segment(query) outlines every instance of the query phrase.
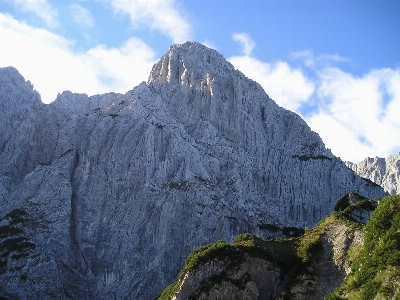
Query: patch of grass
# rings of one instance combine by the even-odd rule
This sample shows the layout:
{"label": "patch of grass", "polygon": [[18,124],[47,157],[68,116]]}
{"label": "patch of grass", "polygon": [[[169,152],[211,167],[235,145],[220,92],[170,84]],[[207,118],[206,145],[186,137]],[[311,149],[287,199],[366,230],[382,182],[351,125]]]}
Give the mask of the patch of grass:
{"label": "patch of grass", "polygon": [[325,231],[326,227],[333,223],[336,219],[333,217],[326,217],[317,224],[315,228],[310,229],[306,228],[304,235],[298,239],[297,255],[301,259],[304,264],[310,261],[314,254],[322,249],[322,242],[321,238]]}
{"label": "patch of grass", "polygon": [[[350,248],[346,255],[348,264],[352,267],[352,271],[334,292],[326,296],[324,300],[352,299],[359,300],[374,299],[400,299],[400,196],[389,196],[382,200],[371,216],[370,220],[364,226],[349,219],[346,215],[346,210],[349,206],[345,207],[343,211],[336,212],[322,220],[312,229],[306,228],[302,236],[286,240],[282,239],[264,241],[250,234],[242,234],[238,236],[230,243],[222,241],[200,247],[193,251],[186,261],[185,266],[176,282],[165,289],[159,299],[171,299],[179,290],[187,274],[201,265],[214,260],[222,261],[226,267],[225,272],[239,266],[243,262],[246,256],[254,257],[267,260],[281,268],[281,276],[289,276],[293,278],[305,271],[322,249],[322,238],[328,227],[334,223],[339,222],[347,226],[351,230],[364,230],[365,244]],[[209,278],[202,282],[198,291],[206,292],[213,286],[222,280],[230,280],[224,272]],[[350,209],[362,208],[371,210],[376,207],[371,201],[364,199],[350,205]],[[245,282],[245,277],[239,284]]]}
{"label": "patch of grass", "polygon": [[[247,255],[254,258],[258,258],[274,262],[285,272],[290,270],[298,259],[295,253],[295,241],[292,240],[283,242],[271,241],[264,241],[250,234],[240,234],[230,243],[223,241],[218,241],[215,243],[202,246],[194,250],[185,261],[185,266],[178,278],[176,282],[166,288],[158,299],[171,299],[178,291],[185,277],[190,271],[195,269],[199,266],[213,260],[223,261],[227,266],[227,270],[235,269],[243,263]],[[202,291],[207,287],[211,287],[210,283],[214,283],[219,280],[223,280],[224,275],[222,272],[220,276],[211,282],[209,280],[201,283]],[[234,284],[242,284],[244,279],[239,281],[231,282]]]}
{"label": "patch of grass", "polygon": [[385,197],[372,214],[370,219],[364,227],[364,245],[359,252],[358,256],[354,252],[351,258],[353,262],[351,266],[352,270],[340,287],[330,295],[349,299],[359,299],[364,300],[377,298],[390,299],[395,299],[400,298],[399,286],[400,282],[400,195]]}
{"label": "patch of grass", "polygon": [[361,230],[362,229],[364,225],[355,221],[353,218],[349,217],[349,215],[343,211],[338,212],[334,211],[331,216],[332,216],[339,220],[343,223],[350,227],[350,228],[355,229]]}

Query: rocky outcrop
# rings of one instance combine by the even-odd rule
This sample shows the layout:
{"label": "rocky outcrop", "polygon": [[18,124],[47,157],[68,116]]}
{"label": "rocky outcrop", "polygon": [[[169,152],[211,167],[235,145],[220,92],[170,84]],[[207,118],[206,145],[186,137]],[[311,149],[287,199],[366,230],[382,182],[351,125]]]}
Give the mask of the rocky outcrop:
{"label": "rocky outcrop", "polygon": [[71,137],[76,128],[78,119],[87,115],[95,109],[101,107],[112,99],[118,99],[119,95],[113,93],[90,97],[84,94],[74,94],[67,92],[58,95],[57,99],[48,106],[41,102],[39,93],[33,89],[32,84],[21,76],[14,67],[0,68],[0,198],[17,187],[28,173],[32,172],[38,165],[48,165],[66,151],[73,147]]}
{"label": "rocky outcrop", "polygon": [[[238,234],[248,232],[264,237],[274,235],[277,229],[311,226],[330,213],[337,199],[348,191],[356,191],[371,198],[384,196],[383,189],[359,177],[326,149],[320,137],[296,114],[279,107],[262,89],[260,85],[248,79],[215,51],[197,43],[174,45],[154,66],[149,79],[124,95],[110,94],[90,97],[64,92],[50,105],[41,104],[38,92],[12,68],[0,69],[0,180],[1,206],[0,217],[4,217],[15,209],[23,209],[32,220],[50,219],[44,232],[40,227],[27,227],[28,239],[37,246],[26,258],[26,264],[16,273],[10,269],[12,258],[7,260],[6,272],[1,274],[1,282],[14,281],[1,289],[6,293],[22,297],[32,290],[25,282],[37,282],[35,278],[40,277],[42,289],[36,291],[43,299],[62,291],[66,297],[152,299],[173,280],[183,264],[184,259],[195,247],[222,239],[229,241]],[[49,260],[51,264],[46,274],[36,276],[32,266],[45,268]],[[65,260],[59,260],[61,252],[70,254]],[[58,242],[51,248],[44,240]],[[14,276],[26,273],[25,280]],[[34,258],[42,253],[43,261]],[[50,215],[63,216],[56,220]]]}
{"label": "rocky outcrop", "polygon": [[353,250],[353,257],[357,253],[363,244],[363,234],[361,230],[357,230],[346,224],[336,220],[326,226],[320,238],[320,246],[318,250],[313,253],[313,257],[308,265],[300,267],[298,274],[289,281],[285,289],[280,296],[274,299],[279,300],[289,299],[304,300],[317,300],[322,299],[337,288],[351,271],[350,265],[351,259],[355,258],[350,256]]}
{"label": "rocky outcrop", "polygon": [[[352,260],[363,244],[363,235],[361,231],[334,217],[328,217],[323,222],[300,238],[282,241],[276,240],[262,241],[253,236],[238,237],[239,241],[235,240],[229,245],[209,245],[198,249],[188,258],[185,269],[176,283],[164,291],[158,300],[175,299],[255,299],[262,300],[305,299],[322,299],[340,285],[351,270],[350,265]],[[309,257],[307,261],[302,260],[297,256],[301,247],[307,247]],[[196,259],[201,260],[201,263],[192,263]],[[317,246],[307,246],[307,243],[312,243]],[[202,255],[208,258],[203,260]],[[353,257],[349,254],[353,251]],[[186,267],[191,264],[191,268]]]}
{"label": "rocky outcrop", "polygon": [[362,196],[355,192],[349,192],[338,200],[334,207],[334,211],[338,212],[342,212],[347,218],[358,223],[365,224],[369,220],[372,213],[378,205],[378,201],[370,200]]}
{"label": "rocky outcrop", "polygon": [[368,179],[377,184],[383,187],[385,191],[392,195],[400,193],[400,153],[389,156],[386,158],[381,158],[377,157],[373,158],[367,158],[356,164],[346,161],[345,164],[359,175],[364,178]]}
{"label": "rocky outcrop", "polygon": [[181,300],[188,299],[195,296],[199,299],[270,299],[276,296],[282,289],[283,281],[281,277],[281,271],[274,263],[261,259],[252,257],[245,255],[243,263],[235,267],[235,269],[229,268],[226,262],[220,261],[211,261],[201,266],[197,269],[187,274],[181,286],[178,294],[171,299]]}

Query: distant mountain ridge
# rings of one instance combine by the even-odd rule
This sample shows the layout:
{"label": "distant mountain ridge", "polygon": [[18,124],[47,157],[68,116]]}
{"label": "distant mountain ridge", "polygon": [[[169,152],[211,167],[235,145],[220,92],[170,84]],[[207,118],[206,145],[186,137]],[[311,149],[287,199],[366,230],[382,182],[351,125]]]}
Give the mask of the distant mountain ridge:
{"label": "distant mountain ridge", "polygon": [[392,195],[396,194],[400,194],[400,152],[397,154],[389,156],[385,158],[374,157],[376,158],[366,158],[357,164],[347,161],[345,163],[348,167],[354,171],[359,175],[364,178],[368,179],[383,187],[385,191]]}
{"label": "distant mountain ridge", "polygon": [[296,114],[280,107],[264,92],[261,86],[238,71],[217,52],[198,43],[189,42],[181,45],[174,45],[154,66],[148,80],[123,95],[113,93],[94,96],[64,92],[50,105],[41,104],[39,93],[13,68],[0,68],[0,194],[1,198],[0,219],[6,232],[0,239],[1,260],[0,267],[1,297],[39,298],[152,299],[174,280],[188,254],[196,247],[219,240],[230,241],[239,234],[248,232],[265,238],[276,235],[285,227],[298,228],[315,225],[320,219],[330,214],[337,199],[351,190],[370,198],[385,196],[383,189],[370,181],[359,177],[326,149],[320,137]]}

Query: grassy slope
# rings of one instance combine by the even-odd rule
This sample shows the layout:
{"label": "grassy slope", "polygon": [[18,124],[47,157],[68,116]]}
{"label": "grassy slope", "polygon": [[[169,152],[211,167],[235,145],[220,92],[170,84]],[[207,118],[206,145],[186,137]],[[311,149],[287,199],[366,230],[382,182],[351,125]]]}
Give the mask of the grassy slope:
{"label": "grassy slope", "polygon": [[284,272],[290,270],[293,265],[299,262],[298,258],[295,254],[295,243],[293,240],[287,241],[274,241],[266,242],[250,234],[241,234],[230,243],[219,241],[213,244],[209,244],[195,249],[185,261],[185,266],[178,278],[176,282],[167,287],[159,298],[161,300],[171,299],[173,295],[177,293],[186,274],[200,265],[212,260],[219,260],[224,261],[228,258],[230,267],[234,267],[241,264],[244,260],[246,254],[252,257],[264,259],[270,261],[274,261]]}
{"label": "grassy slope", "polygon": [[340,287],[335,290],[335,292],[325,298],[326,300],[349,299],[359,299],[363,300],[380,299],[400,299],[400,195],[386,197],[382,200],[377,208],[364,228],[364,247],[360,250],[359,254],[351,265],[352,271],[346,278]]}
{"label": "grassy slope", "polygon": [[[349,274],[341,286],[324,299],[330,300],[345,299],[373,299],[377,295],[377,299],[400,299],[400,273],[399,269],[400,255],[400,196],[389,196],[382,201],[364,228],[365,236],[365,242],[364,247],[357,247],[348,251],[347,259],[351,264],[353,272]],[[328,226],[336,222],[343,223],[354,230],[362,228],[360,224],[347,220],[345,212],[335,212],[330,216],[320,221],[315,228],[307,229],[302,237],[286,240],[264,241],[250,234],[239,235],[231,244],[221,241],[200,247],[193,251],[186,261],[184,268],[179,276],[177,281],[166,288],[159,299],[170,299],[178,292],[186,274],[200,265],[212,260],[224,260],[228,257],[231,264],[237,265],[243,262],[243,258],[245,253],[252,257],[262,258],[275,263],[282,269],[282,275],[291,274],[293,278],[307,268],[313,257],[322,249],[322,237]]]}

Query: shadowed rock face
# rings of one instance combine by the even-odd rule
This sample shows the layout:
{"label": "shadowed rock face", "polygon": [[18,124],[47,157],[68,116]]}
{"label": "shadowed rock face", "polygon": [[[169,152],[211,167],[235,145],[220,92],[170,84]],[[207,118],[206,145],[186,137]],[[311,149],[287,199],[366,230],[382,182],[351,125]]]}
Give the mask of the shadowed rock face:
{"label": "shadowed rock face", "polygon": [[[119,298],[150,299],[156,297],[176,276],[186,257],[195,247],[221,239],[230,240],[239,233],[248,232],[264,237],[272,233],[265,228],[311,226],[331,212],[337,199],[348,191],[354,191],[371,198],[384,196],[381,188],[359,177],[326,149],[322,141],[299,116],[276,105],[256,82],[249,80],[215,51],[197,43],[174,45],[154,66],[147,83],[143,83],[124,95],[112,94],[91,97],[64,92],[50,105],[42,104],[38,95],[14,68],[0,69],[0,131],[0,193],[3,197],[0,218],[16,208],[23,208],[31,218],[54,219],[54,210],[65,217],[47,223],[44,233],[29,223],[25,231],[35,247],[26,259],[26,264],[18,270],[9,268],[1,275],[5,293],[23,295],[28,292],[45,298],[61,291],[66,297]],[[41,277],[41,285],[29,285],[30,279]],[[53,285],[53,277],[58,271],[59,285]],[[53,261],[53,267],[49,269],[42,261]],[[23,279],[12,276],[25,271]],[[56,239],[57,248],[47,241]],[[60,252],[70,253],[65,259]],[[57,209],[49,209],[58,203]],[[31,267],[35,258],[35,268]]]}

